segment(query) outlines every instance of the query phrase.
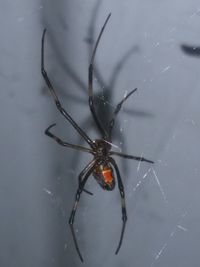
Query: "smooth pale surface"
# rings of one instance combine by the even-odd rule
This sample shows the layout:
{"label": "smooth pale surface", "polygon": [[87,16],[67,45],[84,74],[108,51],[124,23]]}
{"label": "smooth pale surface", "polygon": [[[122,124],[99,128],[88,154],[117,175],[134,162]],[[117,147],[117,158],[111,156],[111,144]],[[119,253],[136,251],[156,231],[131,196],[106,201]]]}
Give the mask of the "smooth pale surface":
{"label": "smooth pale surface", "polygon": [[85,145],[73,128],[59,114],[40,74],[40,54],[42,30],[48,28],[45,43],[45,55],[46,67],[62,103],[72,116],[87,132],[93,139],[98,138],[87,104],[87,70],[92,50],[92,43],[96,38],[109,12],[113,13],[97,50],[95,64],[98,71],[94,86],[98,101],[103,104],[100,110],[102,120],[106,123],[115,105],[131,90],[137,87],[137,91],[125,102],[123,111],[118,115],[114,131],[113,149],[138,156],[142,156],[155,161],[154,165],[125,160],[116,157],[124,182],[128,220],[122,247],[118,255],[114,255],[120,237],[121,225],[121,204],[117,185],[114,192],[104,192],[91,177],[86,187],[94,196],[82,193],[75,223],[76,233],[86,266],[116,267],[121,266],[199,267],[200,232],[199,228],[200,214],[199,210],[200,160],[199,138],[200,134],[199,116],[200,82],[200,58],[187,56],[180,48],[180,44],[200,45],[199,1],[193,0],[184,2],[180,0],[158,1],[152,0],[138,1],[134,0],[116,1],[112,0],[100,1],[52,1],[1,0],[0,8],[0,83],[1,93],[0,116],[1,120],[0,143],[0,168],[1,172],[0,189],[0,267],[45,267],[82,266],[75,249],[69,228],[68,221],[78,183],[77,176],[84,167],[91,159],[90,155],[61,147],[44,134],[44,130],[54,121],[58,124],[52,131],[65,141]]}

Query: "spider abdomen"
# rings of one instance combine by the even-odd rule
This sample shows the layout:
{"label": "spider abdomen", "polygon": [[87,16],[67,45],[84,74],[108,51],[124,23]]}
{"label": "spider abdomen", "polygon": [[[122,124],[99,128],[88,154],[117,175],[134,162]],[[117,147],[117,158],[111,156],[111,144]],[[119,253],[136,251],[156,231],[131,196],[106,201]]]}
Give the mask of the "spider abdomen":
{"label": "spider abdomen", "polygon": [[101,187],[105,190],[106,190],[110,191],[114,189],[115,185],[115,179],[113,174],[113,170],[110,164],[101,163],[101,164],[96,167],[93,173],[94,178],[95,178]]}

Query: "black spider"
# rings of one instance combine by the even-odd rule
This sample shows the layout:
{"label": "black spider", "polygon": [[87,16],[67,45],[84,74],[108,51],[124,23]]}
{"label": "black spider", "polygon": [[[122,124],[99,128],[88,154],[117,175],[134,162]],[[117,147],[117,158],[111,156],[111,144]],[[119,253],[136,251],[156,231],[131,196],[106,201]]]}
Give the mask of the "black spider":
{"label": "black spider", "polygon": [[79,185],[76,193],[74,205],[69,219],[69,223],[76,249],[81,261],[83,262],[83,258],[79,249],[73,226],[76,211],[80,196],[83,191],[92,195],[92,193],[84,189],[86,183],[90,175],[92,175],[103,189],[110,191],[114,189],[115,185],[115,178],[113,168],[115,171],[121,198],[122,214],[122,219],[123,223],[119,242],[115,254],[117,254],[121,246],[123,238],[127,217],[124,188],[118,166],[112,156],[116,156],[139,161],[145,161],[149,163],[153,163],[153,161],[141,157],[129,155],[117,152],[111,150],[112,134],[113,126],[114,128],[115,119],[126,99],[134,93],[138,89],[136,88],[128,94],[119,102],[114,111],[113,116],[109,123],[108,131],[105,130],[97,116],[94,104],[93,89],[93,64],[97,48],[105,27],[111,15],[110,12],[98,36],[92,55],[89,67],[88,85],[89,105],[93,118],[101,135],[101,139],[91,140],[90,138],[83,129],[78,126],[78,125],[69,114],[62,106],[44,67],[44,42],[46,29],[43,30],[41,53],[41,71],[44,79],[48,87],[57,107],[60,112],[70,123],[88,144],[90,148],[83,147],[78,145],[71,144],[61,140],[61,139],[50,132],[50,130],[55,124],[50,125],[46,130],[45,134],[54,139],[58,144],[78,150],[87,152],[93,155],[92,161],[83,169],[79,175]]}

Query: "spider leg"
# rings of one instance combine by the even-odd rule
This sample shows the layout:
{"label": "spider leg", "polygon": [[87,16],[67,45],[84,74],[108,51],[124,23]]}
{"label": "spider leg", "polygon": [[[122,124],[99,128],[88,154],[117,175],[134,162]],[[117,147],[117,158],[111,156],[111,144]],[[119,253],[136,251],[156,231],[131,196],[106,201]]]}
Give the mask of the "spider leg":
{"label": "spider leg", "polygon": [[111,12],[106,19],[106,20],[100,32],[96,42],[95,45],[92,55],[88,71],[88,86],[89,102],[89,106],[94,120],[99,130],[104,138],[107,139],[108,135],[106,131],[103,127],[97,115],[94,104],[93,91],[93,65],[96,52],[99,42],[103,33],[104,29],[105,28],[108,21],[111,15]]}
{"label": "spider leg", "polygon": [[[45,134],[53,139],[59,144],[63,146],[65,146],[78,150],[90,153],[92,153],[92,150],[89,149],[78,145],[74,145],[63,141],[58,137],[51,133],[49,130],[57,124],[53,124],[51,125],[45,130]],[[86,168],[88,167],[88,166],[82,171],[84,171],[83,175],[81,171],[81,174],[79,176],[80,180],[79,178],[79,185],[81,181],[81,179],[82,177],[87,170]],[[85,189],[83,189],[83,191],[91,195],[92,195],[94,194],[89,191]]]}
{"label": "spider leg", "polygon": [[85,140],[90,146],[94,148],[94,144],[92,140],[89,137],[78,125],[67,112],[62,106],[55,91],[51,82],[45,69],[44,64],[44,44],[46,29],[44,29],[42,37],[41,54],[41,72],[44,79],[54,100],[57,108],[60,112],[70,123],[76,130]]}
{"label": "spider leg", "polygon": [[[88,164],[81,172],[79,175],[78,179],[79,181],[79,185],[80,185],[85,174],[86,172],[87,174],[87,172],[90,168],[90,164]],[[94,194],[89,191],[85,189],[82,190],[90,195],[92,195]]]}
{"label": "spider leg", "polygon": [[130,155],[125,154],[113,151],[112,151],[108,153],[110,154],[108,155],[114,155],[129,159],[137,160],[138,161],[142,161],[150,163],[152,163],[153,165],[154,161],[147,159],[143,157],[136,156]]}
{"label": "spider leg", "polygon": [[122,215],[122,219],[123,223],[120,238],[119,243],[117,248],[115,254],[118,254],[119,251],[122,243],[125,229],[127,219],[127,215],[125,201],[125,195],[124,188],[121,177],[118,167],[114,159],[113,158],[109,158],[109,159],[113,166],[116,172],[118,182],[118,186],[121,198]]}
{"label": "spider leg", "polygon": [[134,89],[125,96],[117,105],[114,111],[113,117],[112,118],[109,123],[109,139],[111,139],[112,130],[114,126],[115,122],[115,119],[120,110],[121,110],[122,106],[123,103],[138,89],[136,88]]}
{"label": "spider leg", "polygon": [[61,140],[61,139],[50,132],[50,129],[56,125],[55,123],[51,125],[45,130],[45,134],[53,139],[59,144],[63,146],[70,147],[70,148],[86,152],[91,153],[92,153],[92,150],[78,145],[71,144]]}
{"label": "spider leg", "polygon": [[93,193],[85,189],[83,189],[84,192],[92,196],[93,194]]}
{"label": "spider leg", "polygon": [[75,246],[77,252],[81,261],[83,262],[83,258],[80,251],[76,237],[73,225],[74,223],[75,214],[77,209],[78,203],[80,199],[80,196],[83,190],[88,178],[92,173],[96,166],[97,161],[95,160],[94,160],[88,164],[88,168],[86,173],[83,171],[82,174],[83,175],[85,174],[84,178],[83,178],[79,184],[75,198],[75,202],[69,219],[69,223],[73,238],[73,239]]}

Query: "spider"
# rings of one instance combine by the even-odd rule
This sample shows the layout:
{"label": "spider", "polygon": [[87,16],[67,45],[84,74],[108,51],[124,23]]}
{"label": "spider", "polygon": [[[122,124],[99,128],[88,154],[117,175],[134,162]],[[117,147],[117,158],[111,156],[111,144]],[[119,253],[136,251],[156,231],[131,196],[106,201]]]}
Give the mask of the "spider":
{"label": "spider", "polygon": [[43,30],[41,49],[41,72],[44,79],[59,111],[82,137],[89,146],[89,148],[69,143],[62,140],[49,130],[57,124],[52,124],[45,130],[45,134],[56,141],[59,145],[67,147],[92,154],[93,158],[80,173],[78,177],[78,188],[75,196],[75,200],[69,220],[69,223],[75,247],[81,261],[83,262],[83,258],[79,248],[74,229],[74,221],[77,208],[80,197],[83,191],[91,195],[93,194],[85,188],[86,183],[91,174],[101,187],[103,190],[112,191],[115,187],[117,177],[118,188],[121,197],[122,219],[122,227],[119,242],[115,254],[118,254],[122,243],[127,219],[127,213],[126,209],[124,188],[119,169],[116,162],[112,156],[116,156],[128,159],[132,159],[138,161],[142,161],[150,163],[154,163],[154,162],[143,157],[129,155],[117,152],[111,150],[112,138],[112,131],[115,123],[115,119],[123,104],[138,88],[134,89],[125,96],[116,106],[112,117],[109,123],[108,130],[103,127],[97,115],[94,103],[93,90],[93,65],[96,52],[99,42],[108,21],[111,15],[111,12],[107,17],[99,34],[94,47],[89,66],[88,73],[88,84],[89,106],[92,116],[101,136],[100,139],[91,140],[91,139],[87,134],[75,121],[63,107],[57,95],[45,69],[44,62],[44,45],[46,29]]}

